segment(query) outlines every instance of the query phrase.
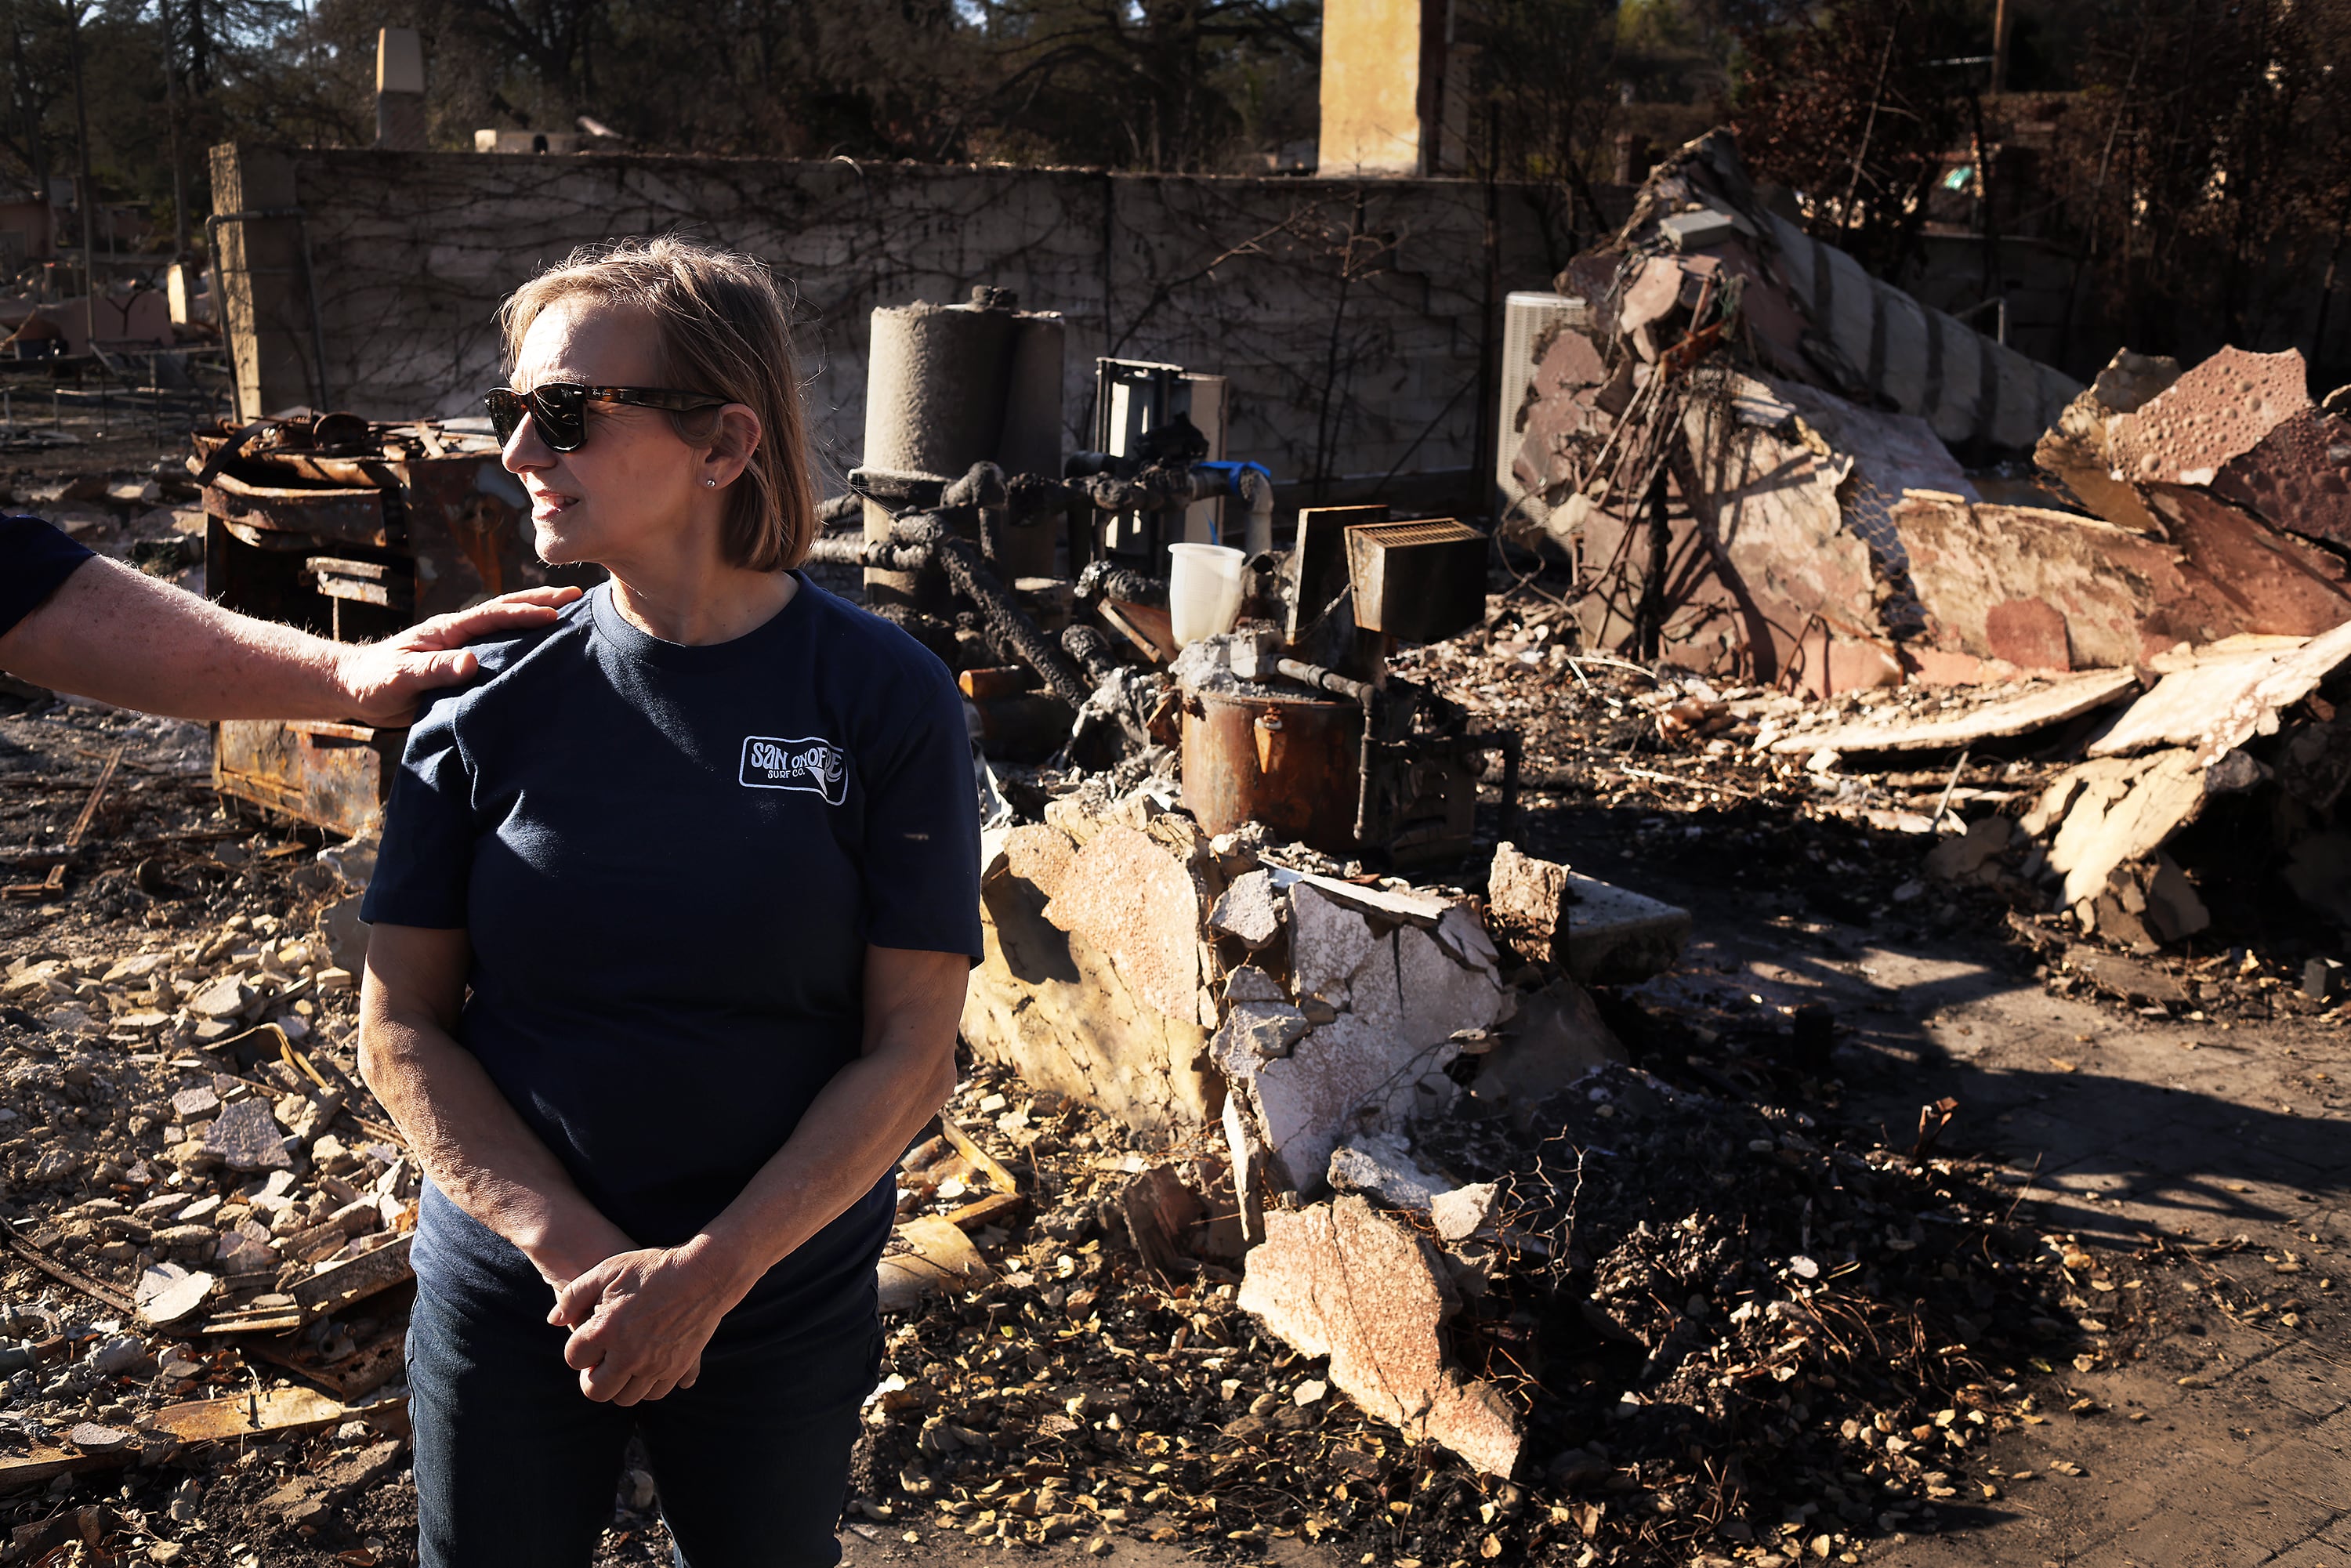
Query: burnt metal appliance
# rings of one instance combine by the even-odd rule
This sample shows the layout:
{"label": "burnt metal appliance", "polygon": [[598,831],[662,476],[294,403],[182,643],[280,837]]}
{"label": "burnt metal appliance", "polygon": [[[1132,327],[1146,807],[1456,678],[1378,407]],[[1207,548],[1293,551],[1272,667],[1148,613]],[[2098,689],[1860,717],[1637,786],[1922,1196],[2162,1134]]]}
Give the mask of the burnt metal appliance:
{"label": "burnt metal appliance", "polygon": [[1277,838],[1321,847],[1353,845],[1364,713],[1359,701],[1285,690],[1240,688],[1188,692],[1182,698],[1181,771],[1183,804],[1209,834],[1224,833],[1254,820]]}
{"label": "burnt metal appliance", "polygon": [[[423,619],[517,589],[597,575],[552,570],[537,560],[529,540],[527,496],[500,463],[498,443],[473,422],[384,423],[344,413],[298,414],[196,432],[189,466],[199,481],[206,520],[206,591],[227,608],[346,642],[377,641]],[[372,821],[387,792],[405,732],[329,719],[317,721],[226,721],[214,728],[214,784],[221,791],[349,835]]]}
{"label": "burnt metal appliance", "polygon": [[1236,684],[1191,686],[1182,692],[1182,796],[1186,807],[1210,834],[1230,831],[1254,818],[1277,834],[1335,855],[1373,857],[1399,871],[1458,861],[1472,844],[1480,756],[1499,754],[1502,831],[1507,835],[1516,807],[1521,742],[1515,731],[1478,729],[1463,707],[1422,686],[1390,674],[1368,682],[1281,654],[1281,636],[1270,626],[1233,640],[1230,667]]}

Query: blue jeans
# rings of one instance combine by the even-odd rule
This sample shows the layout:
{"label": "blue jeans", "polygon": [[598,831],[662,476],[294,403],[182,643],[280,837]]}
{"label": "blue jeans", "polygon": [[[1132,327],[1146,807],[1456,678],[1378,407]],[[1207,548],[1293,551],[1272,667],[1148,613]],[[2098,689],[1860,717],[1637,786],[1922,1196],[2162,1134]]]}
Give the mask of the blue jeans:
{"label": "blue jeans", "polygon": [[406,1341],[423,1568],[588,1568],[601,1530],[611,1521],[621,1464],[632,1432],[643,1436],[681,1568],[830,1568],[841,1556],[836,1536],[862,1400],[873,1385],[881,1349],[878,1320],[866,1314],[820,1336],[775,1336],[746,1342],[723,1331],[705,1355],[695,1386],[629,1408],[588,1400],[561,1356],[567,1331],[518,1318],[468,1313],[420,1290]]}

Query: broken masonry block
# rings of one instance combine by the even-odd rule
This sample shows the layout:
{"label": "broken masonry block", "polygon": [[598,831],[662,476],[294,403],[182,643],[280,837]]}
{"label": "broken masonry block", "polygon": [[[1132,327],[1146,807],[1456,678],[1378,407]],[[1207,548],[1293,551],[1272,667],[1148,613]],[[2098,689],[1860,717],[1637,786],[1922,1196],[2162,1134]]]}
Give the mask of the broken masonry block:
{"label": "broken masonry block", "polygon": [[1468,1377],[1451,1363],[1442,1328],[1459,1305],[1449,1273],[1433,1243],[1352,1194],[1298,1211],[1267,1213],[1267,1240],[1248,1254],[1238,1303],[1304,1355],[1329,1357],[1329,1380],[1374,1418],[1391,1424],[1414,1439],[1439,1442],[1487,1474],[1508,1478],[1515,1466],[1523,1439],[1522,1418],[1495,1385]]}
{"label": "broken masonry block", "polygon": [[1162,843],[1144,832],[1120,823],[1105,826],[1078,850],[1061,887],[1043,911],[1045,919],[1061,930],[1084,936],[1110,956],[1134,991],[1173,1019],[1195,1019],[1197,1013],[1201,891],[1192,872]]}
{"label": "broken masonry block", "polygon": [[1393,1134],[1374,1133],[1356,1135],[1332,1151],[1327,1168],[1327,1180],[1336,1193],[1365,1195],[1389,1208],[1426,1212],[1435,1196],[1453,1185],[1446,1178],[1421,1166],[1404,1140]]}
{"label": "broken masonry block", "polygon": [[2118,418],[2108,426],[2108,449],[2116,475],[2137,484],[2165,482],[2209,486],[2224,465],[2253,449],[2279,424],[2310,411],[2306,363],[2296,350],[2267,355],[2227,346],[2188,371],[2137,411]]}
{"label": "broken masonry block", "polygon": [[1567,962],[1571,917],[1568,866],[1522,853],[1512,841],[1497,843],[1489,874],[1487,898],[1491,931],[1505,945],[1529,963],[1563,965]]}
{"label": "broken masonry block", "polygon": [[[971,976],[961,1033],[980,1058],[1011,1069],[1029,1084],[1076,1098],[1141,1131],[1190,1130],[1205,1127],[1217,1113],[1222,1082],[1208,1060],[1209,1030],[1197,1022],[1198,916],[1186,916],[1180,953],[1172,940],[1101,930],[1098,903],[1071,892],[1085,871],[1081,851],[1059,827],[1016,827],[991,841],[980,893],[984,959]],[[1140,899],[1151,909],[1179,902],[1193,879],[1165,847],[1122,825],[1097,830],[1088,847],[1112,831],[1127,835],[1129,852],[1138,841],[1165,867],[1167,883]],[[1185,980],[1180,1013],[1159,1006],[1178,997],[1144,994],[1134,957],[1138,949],[1149,952]],[[1075,930],[1050,918],[1058,912]]]}
{"label": "broken masonry block", "polygon": [[1236,878],[1218,899],[1209,916],[1209,925],[1215,930],[1236,938],[1252,952],[1264,948],[1280,935],[1285,921],[1286,901],[1273,872],[1260,868]]}
{"label": "broken masonry block", "polygon": [[1375,1126],[1441,1113],[1451,1106],[1459,1086],[1444,1071],[1461,1052],[1455,1037],[1489,1030],[1515,1010],[1516,993],[1501,984],[1486,941],[1470,946],[1450,916],[1458,906],[1436,894],[1358,888],[1306,876],[1291,886],[1292,971],[1300,1014],[1314,1026],[1289,1045],[1286,1054],[1252,1064],[1238,1054],[1222,1062],[1259,1127],[1274,1181],[1302,1190],[1320,1190],[1333,1147],[1367,1116]]}
{"label": "broken masonry block", "polygon": [[1583,986],[1635,984],[1669,970],[1678,960],[1693,928],[1688,911],[1572,872],[1568,873],[1573,912],[1567,967],[1572,977]]}

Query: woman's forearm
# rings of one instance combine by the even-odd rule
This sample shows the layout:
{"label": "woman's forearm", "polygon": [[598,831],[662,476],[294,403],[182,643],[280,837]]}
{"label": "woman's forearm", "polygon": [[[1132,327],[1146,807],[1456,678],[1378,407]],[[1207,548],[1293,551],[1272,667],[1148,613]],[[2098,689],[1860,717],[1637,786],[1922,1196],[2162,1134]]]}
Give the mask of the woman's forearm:
{"label": "woman's forearm", "polygon": [[874,949],[869,954],[869,1037],[863,1054],[837,1073],[803,1114],[795,1131],[732,1203],[683,1249],[723,1281],[732,1301],[741,1299],[760,1277],[844,1212],[880,1180],[954,1090],[955,1039],[968,968],[962,956]]}
{"label": "woman's forearm", "polygon": [[613,1254],[633,1249],[634,1243],[587,1199],[560,1162],[516,1112],[475,1056],[454,1039],[439,1020],[371,995],[363,1011],[360,1058],[362,1076],[391,1115],[426,1173],[456,1207],[519,1249],[546,1279],[559,1286]]}
{"label": "woman's forearm", "polygon": [[812,1103],[794,1134],[734,1201],[682,1250],[703,1253],[737,1301],[759,1278],[852,1206],[889,1170],[955,1087],[951,1056],[943,1078],[934,1061],[867,1056],[843,1069]]}

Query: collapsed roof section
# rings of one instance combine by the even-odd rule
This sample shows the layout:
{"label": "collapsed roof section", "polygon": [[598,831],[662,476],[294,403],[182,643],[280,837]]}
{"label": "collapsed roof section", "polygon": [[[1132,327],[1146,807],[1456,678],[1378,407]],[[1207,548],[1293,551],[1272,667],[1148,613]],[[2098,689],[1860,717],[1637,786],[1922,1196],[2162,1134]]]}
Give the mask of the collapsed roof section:
{"label": "collapsed roof section", "polygon": [[1638,287],[1619,297],[1617,330],[1638,337],[1643,298],[1669,306],[1679,279],[1715,271],[1740,281],[1745,331],[1762,366],[1777,375],[1819,386],[1851,400],[1921,418],[1942,442],[1979,448],[2029,450],[2079,384],[1867,273],[1855,257],[1768,209],[1744,170],[1731,133],[1719,130],[1689,144],[1646,181],[1627,223],[1612,243],[1571,263],[1561,292],[1595,297],[1591,285],[1614,264],[1639,269],[1626,281]]}
{"label": "collapsed roof section", "polygon": [[[2351,541],[2351,424],[2309,402],[2301,357],[2226,351],[2183,375],[2175,362],[2124,352],[2088,390],[1917,303],[1763,207],[1723,131],[1695,141],[1650,177],[1621,234],[1571,263],[1557,285],[1587,307],[1545,343],[1515,428],[1523,434],[1514,472],[1529,496],[1517,531],[1570,557],[1579,570],[1578,616],[1586,645],[1668,660],[1710,675],[1831,692],[1915,680],[1947,683],[2138,664],[2170,649],[2245,636],[2313,637],[2351,618],[2351,573],[2333,549]],[[1951,448],[2031,451],[2055,479],[2045,507],[1993,504],[1972,486]]]}

